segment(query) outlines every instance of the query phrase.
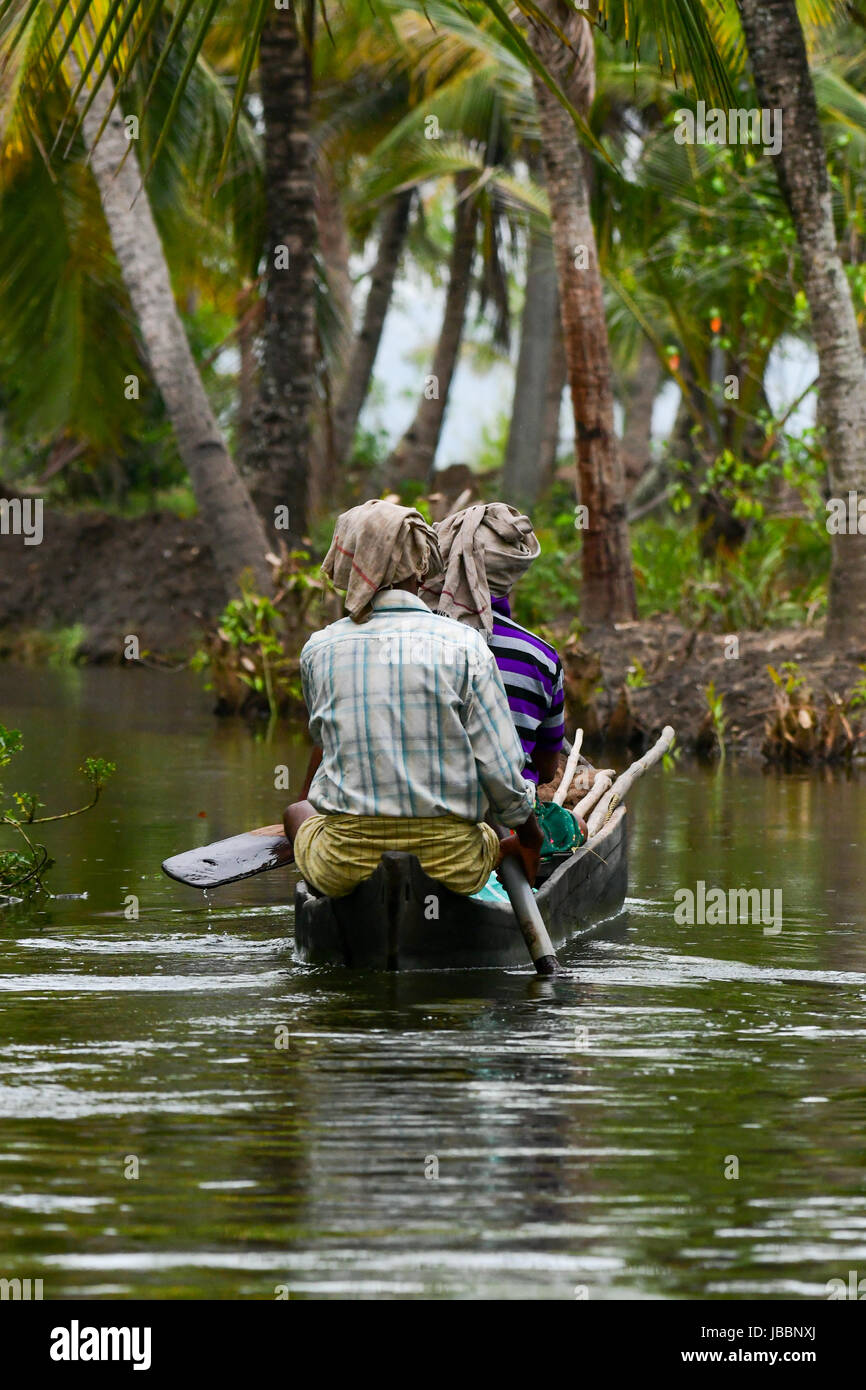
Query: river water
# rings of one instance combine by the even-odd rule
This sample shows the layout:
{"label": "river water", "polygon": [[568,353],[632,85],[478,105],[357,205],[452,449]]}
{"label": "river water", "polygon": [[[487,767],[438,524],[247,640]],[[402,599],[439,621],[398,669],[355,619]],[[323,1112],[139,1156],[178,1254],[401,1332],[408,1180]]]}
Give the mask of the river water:
{"label": "river water", "polygon": [[[304,1297],[826,1298],[828,1280],[866,1274],[866,908],[866,781],[819,775],[783,777],[746,768],[653,770],[631,797],[629,912],[594,940],[567,947],[560,978],[540,983],[529,970],[385,975],[303,967],[292,960],[291,870],[218,891],[210,902],[160,874],[166,855],[278,818],[287,794],[274,790],[275,768],[285,764],[298,788],[307,754],[303,732],[255,738],[242,724],[211,719],[208,698],[189,674],[104,670],[19,671],[0,667],[0,721],[24,732],[26,751],[7,772],[7,788],[35,790],[53,811],[83,800],[74,771],[87,754],[114,759],[120,769],[95,811],[42,832],[56,861],[49,883],[57,897],[35,909],[0,910],[0,1277],[42,1278],[45,1297],[246,1298]],[[782,892],[780,923],[678,924],[675,905],[698,886]]]}

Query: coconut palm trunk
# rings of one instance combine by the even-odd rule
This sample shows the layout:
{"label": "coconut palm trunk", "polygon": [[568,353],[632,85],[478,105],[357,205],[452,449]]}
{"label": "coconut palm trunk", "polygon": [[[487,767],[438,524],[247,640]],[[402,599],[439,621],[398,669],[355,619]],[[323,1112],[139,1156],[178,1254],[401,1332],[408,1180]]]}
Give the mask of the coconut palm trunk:
{"label": "coconut palm trunk", "polygon": [[205,391],[175,301],[164,251],[154,220],[136,156],[127,139],[122,112],[117,104],[97,144],[96,137],[113,93],[107,77],[83,121],[83,132],[115,253],[136,318],[146,355],[175,433],[179,453],[188,472],[202,519],[210,536],[215,562],[228,596],[234,592],[240,572],[250,570],[260,592],[272,591],[272,575],[264,556],[268,548],[264,529],[245,485],[231,457]]}
{"label": "coconut palm trunk", "polygon": [[342,382],[352,344],[352,283],[350,267],[350,243],[339,188],[333,170],[325,158],[320,155],[315,172],[315,204],[317,240],[325,276],[326,295],[330,305],[330,369],[332,382]]}
{"label": "coconut palm trunk", "polygon": [[542,458],[545,430],[549,425],[548,383],[555,365],[555,351],[559,311],[556,270],[549,236],[533,229],[530,234],[526,287],[510,427],[503,468],[502,489],[505,500],[516,505],[529,506],[536,500],[543,482],[542,473],[544,462]]}
{"label": "coconut palm trunk", "polygon": [[567,384],[567,369],[562,334],[561,319],[557,297],[556,314],[552,355],[546,391],[544,424],[541,439],[539,469],[541,492],[550,486],[554,480],[561,431],[560,427],[563,392]]}
{"label": "coconut palm trunk", "polygon": [[631,496],[650,464],[652,453],[652,424],[655,402],[661,385],[662,371],[658,355],[648,340],[642,340],[637,361],[621,386],[621,396],[624,413],[624,428],[621,446],[627,495]]}
{"label": "coconut palm trunk", "polygon": [[[820,365],[819,418],[825,431],[831,491],[847,503],[849,492],[866,499],[866,374],[852,297],[837,244],[826,158],[804,37],[794,0],[737,0],[761,107],[782,112],[782,148],[775,160],[776,172],[795,225],[801,257],[805,292],[810,306],[813,334]],[[866,534],[833,535],[827,636],[836,643],[866,640]]]}
{"label": "coconut palm trunk", "polygon": [[264,123],[267,236],[267,272],[263,361],[254,441],[250,456],[251,490],[271,536],[279,507],[289,507],[289,536],[302,538],[307,530],[312,407],[314,398],[316,357],[314,253],[316,246],[315,181],[310,129],[312,79],[311,66],[315,11],[311,0],[305,0],[297,7],[271,8],[260,41],[259,74]]}
{"label": "coconut palm trunk", "polygon": [[[625,505],[624,472],[614,425],[614,400],[610,354],[596,241],[590,214],[590,192],[586,159],[568,111],[540,79],[534,79],[552,224],[564,343],[575,424],[575,445],[579,502],[588,509],[587,525],[582,531],[582,617],[588,623],[612,622],[636,617],[635,595]],[[557,34],[541,25],[529,25],[528,41],[579,112],[587,114],[594,98],[595,74],[592,32],[586,18],[560,0],[541,0],[539,8],[555,22],[568,41],[568,47]]]}
{"label": "coconut palm trunk", "polygon": [[362,408],[368,392],[408,228],[412,191],[406,190],[393,197],[386,206],[381,219],[376,260],[372,272],[361,325],[351,348],[334,415],[334,453],[338,463],[343,462],[351,450]]}
{"label": "coconut palm trunk", "polygon": [[468,185],[468,177],[458,176],[455,180],[457,200],[445,307],[440,334],[431,369],[413,421],[386,463],[386,476],[391,486],[408,479],[427,481],[432,471],[453,376],[458,360],[471,288],[471,275],[475,249],[478,214],[475,199],[462,196]]}
{"label": "coconut palm trunk", "polygon": [[333,401],[344,379],[352,346],[352,284],[350,270],[350,245],[339,189],[332,169],[320,151],[315,171],[315,206],[318,244],[324,277],[326,324],[316,316],[317,354],[320,364],[318,389],[315,393],[312,408],[307,490],[308,519],[318,518],[333,505],[337,468],[334,446]]}

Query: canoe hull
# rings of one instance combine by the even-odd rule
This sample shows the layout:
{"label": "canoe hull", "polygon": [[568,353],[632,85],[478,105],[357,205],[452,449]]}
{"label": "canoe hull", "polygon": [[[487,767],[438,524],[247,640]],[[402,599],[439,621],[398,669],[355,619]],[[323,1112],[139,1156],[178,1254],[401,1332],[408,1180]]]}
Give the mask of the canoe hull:
{"label": "canoe hull", "polygon": [[[335,899],[313,895],[303,881],[297,887],[295,901],[295,951],[299,959],[310,964],[400,971],[466,968],[499,968],[527,964],[527,949],[509,904],[479,902],[452,892],[425,874],[414,855],[387,852],[375,874],[346,897]],[[540,888],[536,898],[555,948],[620,911],[627,891],[627,839],[625,807],[620,807],[593,841],[556,868]]]}

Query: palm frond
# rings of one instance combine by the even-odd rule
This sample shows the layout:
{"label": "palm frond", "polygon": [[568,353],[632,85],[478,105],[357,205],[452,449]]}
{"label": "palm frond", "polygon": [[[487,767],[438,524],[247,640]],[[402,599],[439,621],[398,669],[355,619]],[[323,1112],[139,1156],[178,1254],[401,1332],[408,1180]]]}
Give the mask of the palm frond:
{"label": "palm frond", "polygon": [[[719,0],[617,0],[600,0],[595,21],[600,30],[614,40],[626,42],[633,52],[635,63],[653,58],[661,72],[669,72],[676,85],[688,80],[702,97],[727,103],[732,95],[731,74],[717,45],[710,7],[723,8]],[[733,6],[733,0],[726,0],[726,4]]]}

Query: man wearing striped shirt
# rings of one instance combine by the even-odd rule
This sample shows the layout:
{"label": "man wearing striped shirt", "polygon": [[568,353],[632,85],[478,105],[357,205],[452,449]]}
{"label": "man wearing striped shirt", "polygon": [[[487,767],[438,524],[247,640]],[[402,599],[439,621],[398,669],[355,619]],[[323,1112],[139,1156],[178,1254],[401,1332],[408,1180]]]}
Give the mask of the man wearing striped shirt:
{"label": "man wearing striped shirt", "polygon": [[[537,870],[542,837],[533,812],[534,794],[522,774],[524,758],[496,662],[482,634],[433,613],[418,596],[419,582],[442,566],[436,535],[415,510],[376,500],[341,515],[323,569],[345,593],[348,616],[310,637],[301,654],[301,676],[315,750],[300,801],[286,808],[284,825],[304,878],[323,894],[342,896],[375,871],[384,850],[401,850],[416,854],[426,873],[456,891],[470,894],[481,888],[504,854],[519,855],[532,882]],[[489,808],[499,823],[518,832],[502,841],[483,819]]]}
{"label": "man wearing striped shirt", "polygon": [[444,570],[425,583],[422,594],[441,613],[485,634],[503,679],[512,716],[527,761],[523,776],[535,784],[553,779],[564,737],[564,697],[562,665],[555,649],[512,619],[508,595],[541,550],[530,519],[505,503],[476,504],[453,514],[437,525]]}
{"label": "man wearing striped shirt", "polygon": [[561,662],[554,648],[513,620],[508,595],[490,596],[493,619],[489,645],[501,674],[513,720],[526,758],[524,777],[536,784],[549,782],[555,775],[564,737],[564,688]]}

